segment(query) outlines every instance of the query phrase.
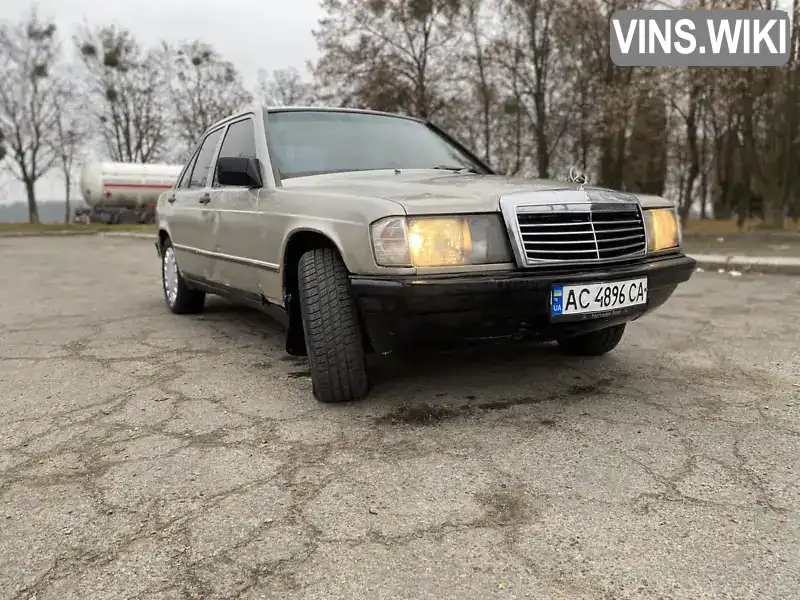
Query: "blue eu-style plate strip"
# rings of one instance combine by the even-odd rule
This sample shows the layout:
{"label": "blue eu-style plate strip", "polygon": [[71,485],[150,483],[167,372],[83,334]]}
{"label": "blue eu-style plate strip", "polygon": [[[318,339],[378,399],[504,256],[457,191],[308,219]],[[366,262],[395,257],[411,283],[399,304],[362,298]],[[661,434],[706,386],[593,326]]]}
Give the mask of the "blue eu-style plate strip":
{"label": "blue eu-style plate strip", "polygon": [[563,286],[559,285],[553,287],[552,294],[552,303],[551,301],[552,309],[552,315],[555,316],[561,315],[563,312]]}

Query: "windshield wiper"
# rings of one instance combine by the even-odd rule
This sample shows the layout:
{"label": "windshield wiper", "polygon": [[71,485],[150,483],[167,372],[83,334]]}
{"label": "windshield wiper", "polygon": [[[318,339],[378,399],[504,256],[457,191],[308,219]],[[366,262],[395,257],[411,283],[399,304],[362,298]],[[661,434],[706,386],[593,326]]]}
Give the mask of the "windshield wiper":
{"label": "windshield wiper", "polygon": [[461,173],[469,173],[480,174],[478,170],[472,167],[461,166],[445,165],[434,166],[433,169],[440,170],[446,170]]}

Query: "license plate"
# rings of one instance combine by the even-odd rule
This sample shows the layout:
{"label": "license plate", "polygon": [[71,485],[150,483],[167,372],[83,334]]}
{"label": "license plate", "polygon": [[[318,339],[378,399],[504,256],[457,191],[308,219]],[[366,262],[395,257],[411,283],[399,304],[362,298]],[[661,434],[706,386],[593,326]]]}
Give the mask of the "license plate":
{"label": "license plate", "polygon": [[601,313],[647,304],[647,277],[638,279],[603,283],[563,285],[555,285],[552,290],[551,301],[551,315],[555,317]]}

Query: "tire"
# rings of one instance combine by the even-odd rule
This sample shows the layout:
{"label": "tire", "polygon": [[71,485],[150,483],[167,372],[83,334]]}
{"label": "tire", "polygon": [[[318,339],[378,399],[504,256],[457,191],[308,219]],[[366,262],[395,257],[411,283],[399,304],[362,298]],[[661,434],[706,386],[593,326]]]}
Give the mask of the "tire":
{"label": "tire", "polygon": [[369,385],[364,348],[356,303],[351,293],[348,273],[342,260],[336,251],[330,248],[321,248],[308,251],[301,256],[298,266],[299,301],[308,358],[310,365],[314,396],[321,402],[341,402],[359,399],[367,394]]}
{"label": "tire", "polygon": [[120,212],[117,216],[116,224],[123,225],[138,224],[140,221],[139,215],[135,212],[130,210],[125,210]]}
{"label": "tire", "polygon": [[618,345],[621,340],[627,325],[624,323],[603,329],[572,337],[559,339],[558,342],[560,349],[564,354],[574,356],[601,356],[611,351]]}
{"label": "tire", "polygon": [[168,309],[175,314],[193,314],[203,312],[206,292],[191,289],[181,274],[177,262],[171,241],[167,239],[163,245],[162,252],[162,264],[161,268],[162,276],[162,285],[165,303]]}

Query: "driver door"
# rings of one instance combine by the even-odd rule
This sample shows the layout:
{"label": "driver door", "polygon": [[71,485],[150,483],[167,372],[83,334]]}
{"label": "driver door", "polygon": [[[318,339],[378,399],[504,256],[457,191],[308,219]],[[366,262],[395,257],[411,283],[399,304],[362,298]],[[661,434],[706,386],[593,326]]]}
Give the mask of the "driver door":
{"label": "driver door", "polygon": [[[212,188],[212,197],[218,204],[217,251],[225,257],[215,263],[213,277],[214,281],[233,289],[251,294],[257,298],[260,293],[258,278],[263,258],[261,255],[263,230],[258,217],[259,190],[232,186],[219,186],[215,175]],[[257,158],[253,115],[248,115],[241,119],[230,123],[225,134],[218,157]]]}

